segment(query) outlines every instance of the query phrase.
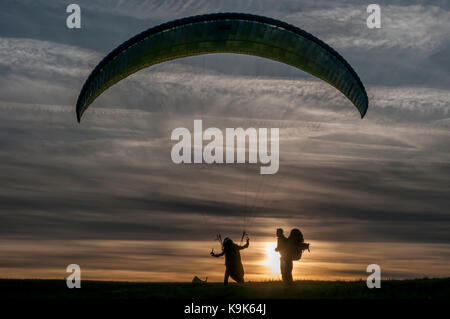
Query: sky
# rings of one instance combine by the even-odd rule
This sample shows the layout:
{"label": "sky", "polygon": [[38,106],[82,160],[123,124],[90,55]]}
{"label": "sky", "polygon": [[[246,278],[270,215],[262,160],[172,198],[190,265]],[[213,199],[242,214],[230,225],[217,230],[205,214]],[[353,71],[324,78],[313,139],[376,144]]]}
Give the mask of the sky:
{"label": "sky", "polygon": [[[367,29],[367,1],[202,1],[79,1],[83,26],[78,30],[65,27],[67,1],[4,1],[0,2],[0,278],[65,278],[67,264],[80,264],[83,279],[147,281],[190,281],[195,275],[213,281],[222,281],[225,261],[208,256],[211,249],[221,250],[215,235],[230,236],[238,243],[244,228],[250,235],[250,247],[242,253],[247,280],[279,279],[277,255],[273,252],[276,228],[300,228],[311,248],[294,267],[295,279],[365,279],[368,264],[380,264],[383,278],[449,277],[450,253],[450,121],[449,114],[450,92],[450,5],[448,1],[377,1],[381,8],[381,29]],[[273,17],[304,29],[331,45],[352,65],[367,89],[370,107],[364,120],[341,92],[306,73],[274,61],[245,55],[218,54],[179,59],[144,69],[104,92],[77,123],[75,112],[76,99],[85,79],[103,56],[130,37],[157,24],[179,18],[213,12],[243,12]],[[280,169],[276,175],[259,175],[259,164],[213,165],[175,165],[171,160],[171,131],[178,126],[193,129],[193,120],[202,118],[204,127],[280,127]]]}

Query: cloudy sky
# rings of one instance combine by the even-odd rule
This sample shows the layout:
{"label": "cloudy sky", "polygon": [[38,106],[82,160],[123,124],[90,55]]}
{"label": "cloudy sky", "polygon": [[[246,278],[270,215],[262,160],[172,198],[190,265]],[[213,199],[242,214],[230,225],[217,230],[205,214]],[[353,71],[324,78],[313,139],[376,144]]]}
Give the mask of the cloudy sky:
{"label": "cloudy sky", "polygon": [[[214,281],[222,280],[223,260],[209,258],[211,248],[219,249],[216,233],[239,240],[244,227],[251,236],[250,248],[242,252],[247,280],[278,278],[276,256],[272,251],[276,227],[299,227],[312,248],[293,269],[297,279],[364,279],[367,264],[380,264],[384,278],[449,276],[450,248],[450,111],[450,6],[448,1],[378,1],[382,11],[382,29],[367,29],[366,1],[240,1],[173,1],[108,1],[76,0],[82,11],[82,29],[70,30],[65,26],[67,1],[9,0],[0,2],[0,278],[64,278],[67,264],[80,264],[84,279],[167,281],[189,281],[194,275]],[[289,66],[255,57],[223,54],[187,58],[161,64],[136,73],[104,93],[85,114],[81,125],[76,122],[75,102],[86,77],[105,54],[130,37],[160,23],[195,14],[232,11],[263,15],[289,22],[319,37],[340,52],[354,68],[367,88],[370,109],[363,120],[345,96],[327,84]],[[174,165],[170,158],[172,130],[177,127],[193,128],[194,119],[203,119],[203,127],[280,127],[280,172],[262,177],[258,165]]]}

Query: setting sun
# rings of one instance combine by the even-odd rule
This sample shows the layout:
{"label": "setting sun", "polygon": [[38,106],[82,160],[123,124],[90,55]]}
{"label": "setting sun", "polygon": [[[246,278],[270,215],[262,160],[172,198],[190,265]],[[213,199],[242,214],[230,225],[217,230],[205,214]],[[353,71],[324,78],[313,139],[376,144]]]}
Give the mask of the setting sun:
{"label": "setting sun", "polygon": [[267,244],[266,249],[266,260],[262,263],[270,269],[271,274],[275,274],[278,275],[280,274],[280,258],[279,253],[275,251],[276,246],[276,242],[271,242]]}

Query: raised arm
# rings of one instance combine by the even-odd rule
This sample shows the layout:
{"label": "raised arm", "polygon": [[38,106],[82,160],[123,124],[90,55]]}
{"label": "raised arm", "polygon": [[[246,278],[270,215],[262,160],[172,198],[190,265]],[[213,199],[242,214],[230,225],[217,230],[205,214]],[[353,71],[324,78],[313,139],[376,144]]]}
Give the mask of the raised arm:
{"label": "raised arm", "polygon": [[220,252],[222,253],[216,254],[215,255],[214,250],[212,250],[210,254],[211,256],[216,257],[220,257],[224,255],[224,251]]}
{"label": "raised arm", "polygon": [[237,247],[241,250],[249,247],[249,239],[247,236],[246,243],[246,244],[242,246],[237,245],[239,246]]}
{"label": "raised arm", "polygon": [[277,240],[277,246],[275,249],[276,252],[278,252],[284,249],[284,247],[282,247],[287,240],[287,239],[284,235],[283,230],[282,228],[278,228],[276,232]]}

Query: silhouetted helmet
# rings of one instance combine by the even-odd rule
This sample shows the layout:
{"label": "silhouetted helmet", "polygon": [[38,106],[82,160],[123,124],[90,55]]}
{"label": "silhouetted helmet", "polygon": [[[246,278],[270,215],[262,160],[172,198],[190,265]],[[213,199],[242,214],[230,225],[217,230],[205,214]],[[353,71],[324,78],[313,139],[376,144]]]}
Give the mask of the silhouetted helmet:
{"label": "silhouetted helmet", "polygon": [[281,237],[283,234],[283,229],[282,228],[278,228],[276,232],[277,237]]}
{"label": "silhouetted helmet", "polygon": [[232,240],[228,237],[226,237],[223,242],[223,245],[227,245],[232,243]]}

